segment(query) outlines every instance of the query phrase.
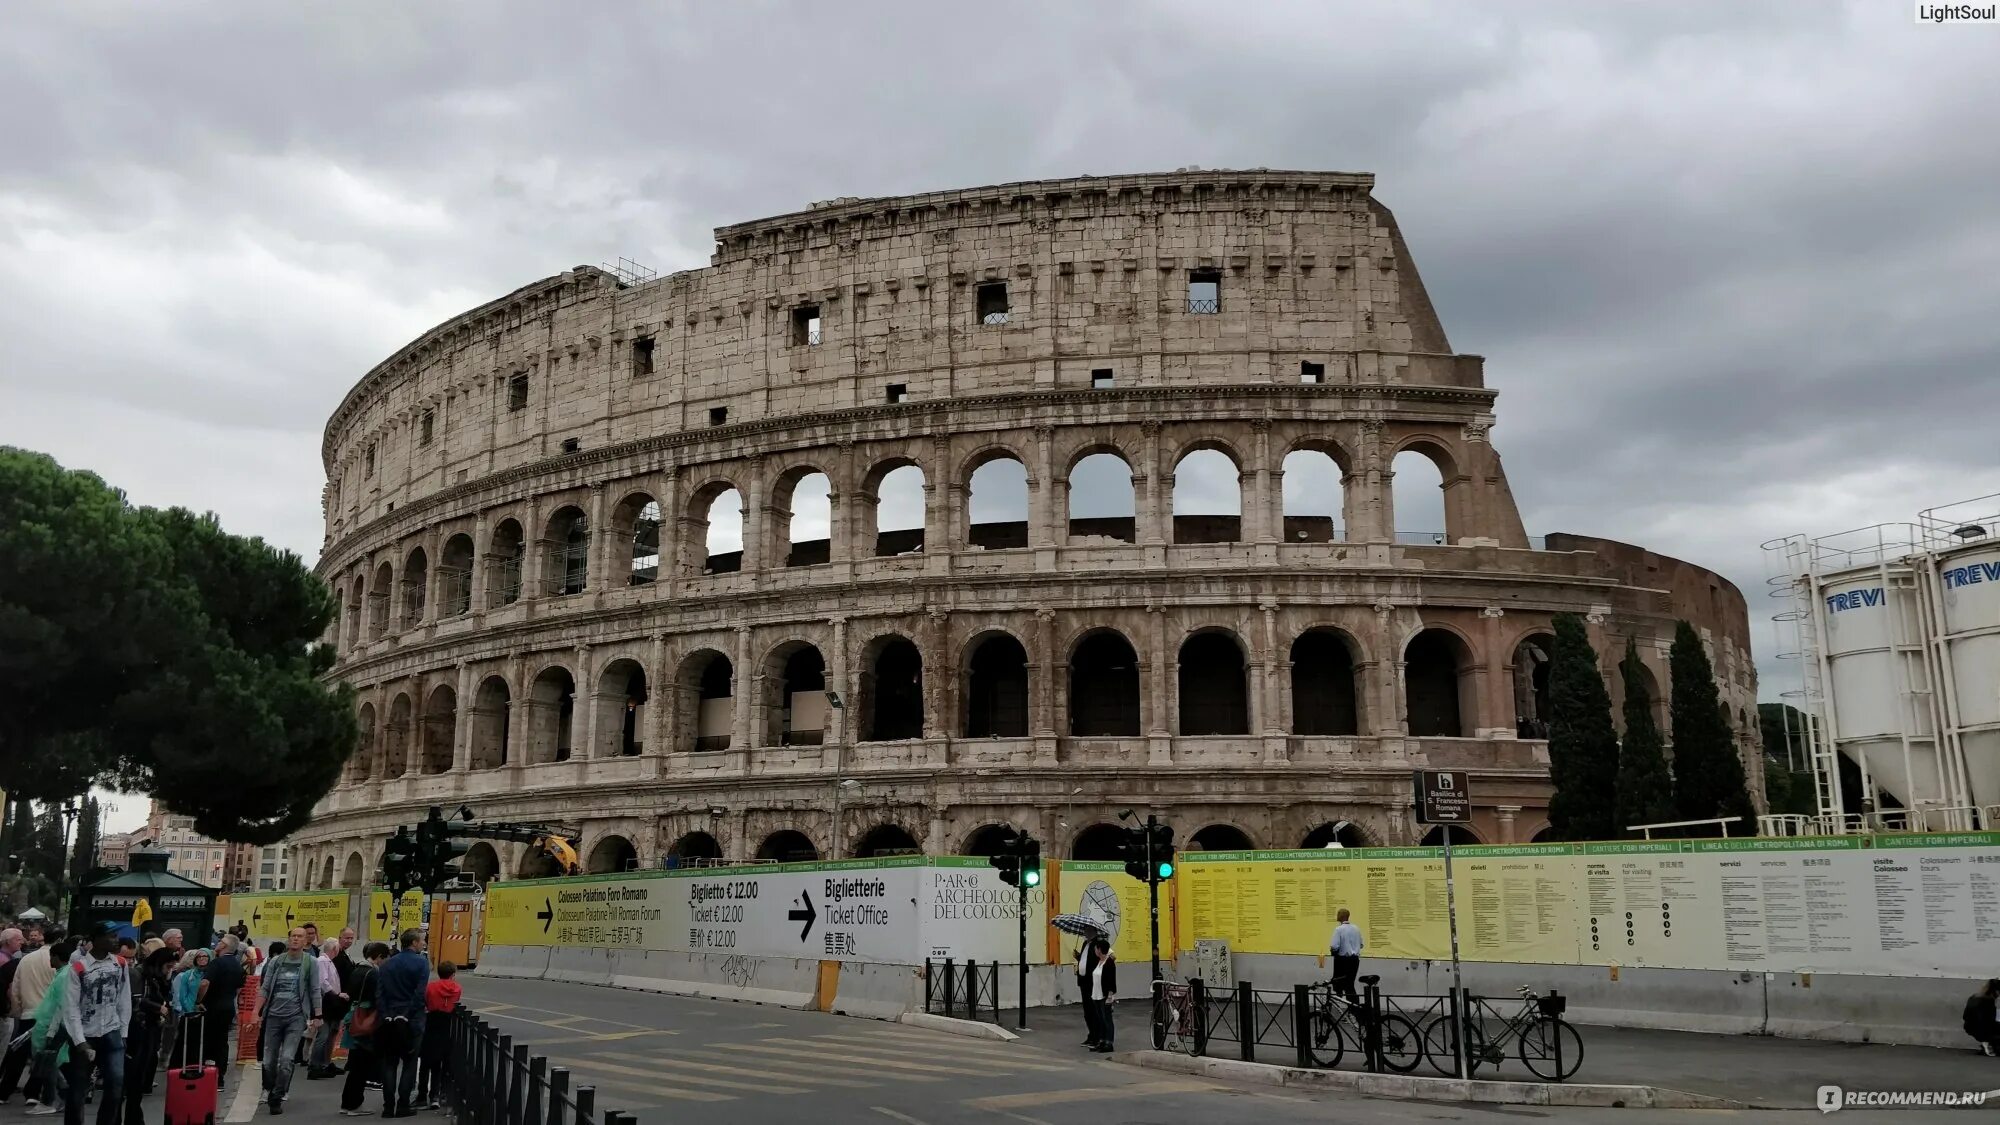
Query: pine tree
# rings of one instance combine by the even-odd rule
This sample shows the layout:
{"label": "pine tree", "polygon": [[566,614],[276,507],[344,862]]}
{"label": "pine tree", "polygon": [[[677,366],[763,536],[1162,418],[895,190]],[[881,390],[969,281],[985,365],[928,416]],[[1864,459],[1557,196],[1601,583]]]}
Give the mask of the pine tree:
{"label": "pine tree", "polygon": [[1611,715],[1610,699],[1583,621],[1572,613],[1554,617],[1555,637],[1549,673],[1549,747],[1552,794],[1549,807],[1552,836],[1563,841],[1615,838],[1616,785],[1618,770],[1618,742]]}
{"label": "pine tree", "polygon": [[99,803],[93,796],[83,801],[76,825],[76,830],[69,860],[69,879],[72,886],[82,886],[87,880],[89,873],[96,864],[100,817]]}
{"label": "pine tree", "polygon": [[1617,783],[1617,826],[1659,823],[1675,819],[1673,782],[1664,753],[1661,736],[1654,719],[1647,678],[1633,642],[1630,638],[1620,668],[1624,691],[1623,715],[1625,722]]}
{"label": "pine tree", "polygon": [[1674,754],[1675,806],[1680,818],[1688,820],[1735,816],[1743,818],[1733,829],[1741,834],[1755,831],[1755,810],[1748,792],[1745,772],[1724,717],[1711,663],[1695,631],[1685,620],[1678,622],[1670,657],[1672,683],[1671,718]]}

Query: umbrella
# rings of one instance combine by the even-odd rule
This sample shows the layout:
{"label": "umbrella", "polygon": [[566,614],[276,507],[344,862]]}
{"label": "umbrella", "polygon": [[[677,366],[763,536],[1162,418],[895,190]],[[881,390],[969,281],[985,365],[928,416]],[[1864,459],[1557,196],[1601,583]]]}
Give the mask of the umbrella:
{"label": "umbrella", "polygon": [[1081,894],[1078,912],[1054,915],[1049,923],[1060,931],[1083,937],[1101,937],[1115,940],[1120,928],[1120,907],[1116,893],[1104,880],[1095,880]]}
{"label": "umbrella", "polygon": [[1060,914],[1049,918],[1050,925],[1062,932],[1085,938],[1094,938],[1107,936],[1103,926],[1098,920],[1079,914]]}

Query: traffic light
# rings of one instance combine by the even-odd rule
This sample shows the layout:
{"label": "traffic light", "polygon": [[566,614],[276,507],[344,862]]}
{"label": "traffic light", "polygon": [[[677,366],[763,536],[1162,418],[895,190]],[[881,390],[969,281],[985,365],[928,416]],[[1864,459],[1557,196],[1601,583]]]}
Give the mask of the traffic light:
{"label": "traffic light", "polygon": [[427,817],[416,829],[416,852],[413,884],[431,892],[458,878],[460,870],[456,860],[468,851],[469,845],[453,838],[462,831],[463,827],[445,819],[441,806],[434,806],[429,809]]}
{"label": "traffic light", "polygon": [[1014,853],[1015,843],[1011,835],[1002,840],[999,848],[989,859],[989,864],[1000,871],[1000,879],[1009,886],[1019,886],[1020,869],[1018,856]]}
{"label": "traffic light", "polygon": [[1169,824],[1156,823],[1149,826],[1153,834],[1152,838],[1151,857],[1156,881],[1163,882],[1170,880],[1174,873],[1175,845],[1173,841],[1174,831]]}
{"label": "traffic light", "polygon": [[1039,885],[1042,879],[1040,842],[1024,831],[1010,833],[1003,837],[996,853],[989,858],[989,864],[999,870],[1002,881],[1008,885],[1026,890]]}
{"label": "traffic light", "polygon": [[1018,869],[1020,878],[1020,885],[1025,889],[1039,886],[1042,879],[1041,845],[1039,841],[1023,832],[1020,838]]}
{"label": "traffic light", "polygon": [[1133,826],[1125,830],[1125,838],[1121,848],[1126,873],[1134,879],[1144,883],[1167,882],[1173,878],[1175,847],[1173,840],[1174,833],[1171,826],[1153,820],[1149,817],[1148,823]]}
{"label": "traffic light", "polygon": [[397,895],[417,884],[417,866],[419,842],[406,826],[397,829],[385,846],[382,862],[382,878],[384,885]]}

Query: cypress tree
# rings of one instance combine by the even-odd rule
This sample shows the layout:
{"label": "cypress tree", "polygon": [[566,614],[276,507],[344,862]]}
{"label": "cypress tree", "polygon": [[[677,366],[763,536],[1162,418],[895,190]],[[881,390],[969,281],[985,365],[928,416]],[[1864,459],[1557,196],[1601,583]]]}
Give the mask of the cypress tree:
{"label": "cypress tree", "polygon": [[1619,759],[1617,735],[1612,720],[1610,699],[1582,618],[1572,614],[1559,614],[1554,617],[1555,637],[1549,673],[1549,749],[1552,792],[1549,809],[1552,836],[1562,840],[1615,839],[1616,785]]}
{"label": "cypress tree", "polygon": [[1749,796],[1744,768],[1724,718],[1711,664],[1695,630],[1684,620],[1678,622],[1670,657],[1672,683],[1671,716],[1674,756],[1675,806],[1681,820],[1736,816],[1743,818],[1734,830],[1745,835],[1755,832],[1755,810]]}
{"label": "cypress tree", "polygon": [[100,822],[100,810],[98,801],[93,797],[88,797],[83,801],[77,823],[69,861],[69,878],[72,886],[81,886],[86,880],[91,869],[95,866]]}
{"label": "cypress tree", "polygon": [[1649,686],[1633,640],[1629,640],[1620,668],[1624,692],[1623,714],[1625,722],[1617,783],[1617,823],[1620,828],[1631,825],[1658,823],[1673,820],[1675,809],[1673,785],[1657,724],[1654,720]]}

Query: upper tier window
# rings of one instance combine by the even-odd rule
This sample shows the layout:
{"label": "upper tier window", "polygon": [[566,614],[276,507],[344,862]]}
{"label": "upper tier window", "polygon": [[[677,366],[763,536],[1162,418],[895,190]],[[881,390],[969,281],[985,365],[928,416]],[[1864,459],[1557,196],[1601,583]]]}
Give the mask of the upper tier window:
{"label": "upper tier window", "polygon": [[822,342],[822,324],[819,305],[803,305],[792,309],[792,345],[797,346],[816,346]]}
{"label": "upper tier window", "polygon": [[980,324],[990,326],[1000,326],[1008,323],[1010,308],[1007,283],[1003,281],[981,283],[977,289],[977,310]]}
{"label": "upper tier window", "polygon": [[526,408],[528,400],[529,383],[527,373],[517,373],[510,378],[508,386],[508,407],[510,411],[519,411]]}
{"label": "upper tier window", "polygon": [[1215,314],[1221,312],[1220,290],[1221,272],[1214,269],[1196,269],[1188,273],[1188,312],[1195,314]]}
{"label": "upper tier window", "polygon": [[632,350],[632,372],[635,377],[649,376],[655,372],[654,354],[655,350],[655,338],[651,336],[643,336],[634,340]]}

